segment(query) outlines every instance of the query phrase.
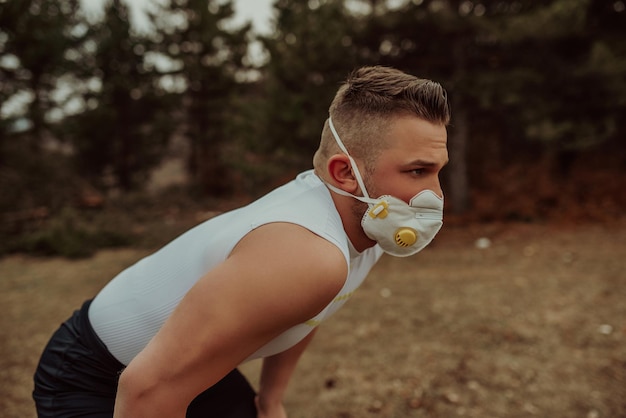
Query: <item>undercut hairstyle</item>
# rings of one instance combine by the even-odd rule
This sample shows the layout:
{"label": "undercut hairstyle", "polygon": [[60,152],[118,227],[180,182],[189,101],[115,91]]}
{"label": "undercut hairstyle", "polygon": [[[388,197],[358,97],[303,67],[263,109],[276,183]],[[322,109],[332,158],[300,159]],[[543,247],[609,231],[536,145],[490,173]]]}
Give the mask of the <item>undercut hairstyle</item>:
{"label": "undercut hairstyle", "polygon": [[[329,108],[329,114],[342,141],[353,158],[362,161],[366,172],[370,172],[380,152],[387,147],[384,137],[395,117],[414,116],[435,124],[447,126],[450,120],[450,108],[446,92],[439,83],[426,79],[422,79],[392,68],[379,66],[359,68],[352,72],[338,90]],[[326,120],[322,134],[320,146],[314,158],[314,165],[319,175],[325,172],[322,166],[335,153],[340,152]]]}

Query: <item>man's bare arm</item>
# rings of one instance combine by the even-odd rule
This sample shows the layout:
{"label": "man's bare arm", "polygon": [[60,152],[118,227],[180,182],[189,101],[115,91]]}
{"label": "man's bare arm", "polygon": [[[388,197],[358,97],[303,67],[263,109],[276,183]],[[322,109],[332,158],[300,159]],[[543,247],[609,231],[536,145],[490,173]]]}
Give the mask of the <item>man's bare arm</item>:
{"label": "man's bare arm", "polygon": [[261,374],[259,391],[256,401],[259,414],[259,418],[285,416],[282,401],[290,379],[295,369],[299,359],[312,339],[317,329],[316,327],[312,332],[296,345],[286,351],[264,359]]}
{"label": "man's bare arm", "polygon": [[303,322],[318,314],[335,296],[343,285],[347,271],[345,259],[337,247],[300,226],[284,223],[276,223],[263,226],[249,233],[235,248],[229,258],[202,278],[186,295],[162,328],[147,346],[129,365],[121,376],[116,401],[115,418],[136,418],[151,417],[183,418],[187,407],[194,397],[218,381],[252,353],[290,327]]}

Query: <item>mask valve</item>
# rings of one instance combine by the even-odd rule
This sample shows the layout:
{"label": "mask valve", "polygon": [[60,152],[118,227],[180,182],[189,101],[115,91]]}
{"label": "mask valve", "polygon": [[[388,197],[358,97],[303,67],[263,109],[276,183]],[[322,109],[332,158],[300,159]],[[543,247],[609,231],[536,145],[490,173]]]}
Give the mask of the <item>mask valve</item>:
{"label": "mask valve", "polygon": [[418,234],[414,229],[406,227],[398,229],[395,234],[395,241],[398,246],[403,247],[409,247],[416,243]]}

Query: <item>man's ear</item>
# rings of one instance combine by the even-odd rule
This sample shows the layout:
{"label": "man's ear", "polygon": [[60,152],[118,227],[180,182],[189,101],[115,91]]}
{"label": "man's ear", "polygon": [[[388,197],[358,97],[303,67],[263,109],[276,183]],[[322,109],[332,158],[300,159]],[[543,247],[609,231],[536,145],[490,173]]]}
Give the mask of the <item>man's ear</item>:
{"label": "man's ear", "polygon": [[349,157],[344,154],[335,154],[328,159],[327,166],[329,175],[333,185],[351,194],[355,194],[359,191],[359,186],[353,171]]}

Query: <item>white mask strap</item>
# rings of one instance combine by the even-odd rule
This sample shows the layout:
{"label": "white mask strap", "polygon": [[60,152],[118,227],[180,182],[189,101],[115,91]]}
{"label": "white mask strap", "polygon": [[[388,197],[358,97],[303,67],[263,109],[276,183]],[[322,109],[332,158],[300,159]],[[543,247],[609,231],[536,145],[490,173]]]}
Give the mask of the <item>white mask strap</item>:
{"label": "white mask strap", "polygon": [[324,182],[328,188],[341,195],[354,198],[362,202],[372,205],[378,204],[378,200],[372,199],[372,198],[356,196],[349,193],[334,186],[329,183],[324,181]]}
{"label": "white mask strap", "polygon": [[[371,200],[371,199],[367,192],[357,165],[353,158],[350,155],[335,129],[330,115],[328,119],[330,129],[336,142],[339,147],[348,157],[350,161],[358,184],[365,198]],[[331,188],[336,191],[336,188]],[[345,194],[345,192],[340,194]],[[347,194],[351,196],[353,195]]]}

